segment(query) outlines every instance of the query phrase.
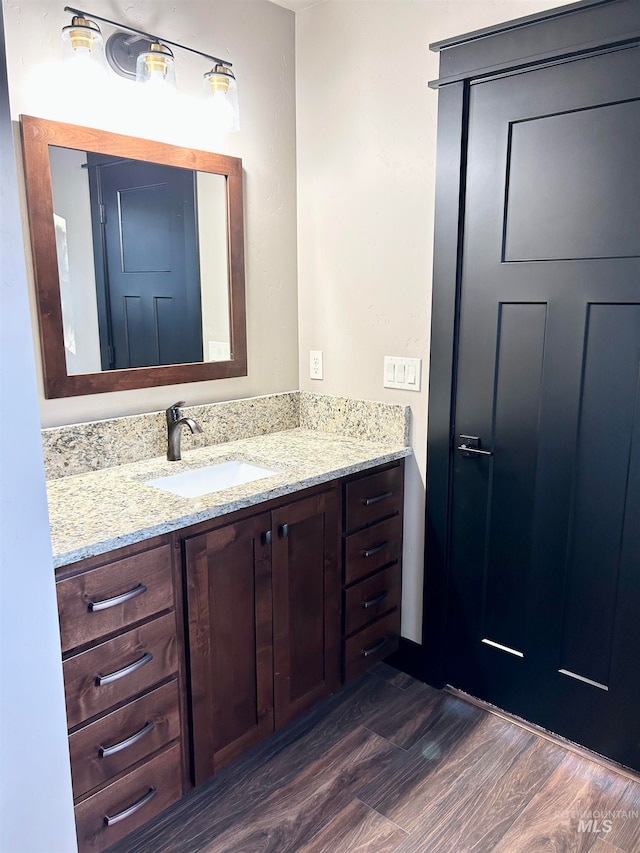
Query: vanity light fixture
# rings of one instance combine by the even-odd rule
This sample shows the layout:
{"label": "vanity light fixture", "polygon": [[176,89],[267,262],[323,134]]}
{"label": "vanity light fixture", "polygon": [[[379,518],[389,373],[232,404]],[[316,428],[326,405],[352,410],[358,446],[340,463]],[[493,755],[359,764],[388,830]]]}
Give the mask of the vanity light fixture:
{"label": "vanity light fixture", "polygon": [[103,42],[101,30],[96,23],[86,18],[83,13],[73,15],[71,26],[63,27],[62,36],[64,51],[67,57],[75,59],[84,65],[91,63],[95,66],[103,67],[103,55],[102,50]]}
{"label": "vanity light fixture", "polygon": [[136,78],[137,82],[152,86],[168,86],[175,87],[175,74],[173,53],[167,46],[159,42],[152,42],[148,51],[144,51],[138,54],[136,62]]}
{"label": "vanity light fixture", "polygon": [[216,125],[227,128],[228,132],[240,130],[238,101],[237,94],[237,85],[234,75],[229,67],[221,63],[216,63],[212,70],[204,74],[204,78],[208,92],[211,109]]}
{"label": "vanity light fixture", "polygon": [[240,129],[236,79],[232,71],[230,62],[189,47],[76,8],[65,6],[64,11],[73,14],[71,25],[63,28],[63,42],[77,58],[94,60],[99,64],[103,65],[102,34],[96,20],[117,29],[107,40],[105,51],[107,60],[113,71],[121,76],[136,81],[156,90],[161,88],[172,89],[176,85],[173,53],[171,48],[178,48],[198,55],[213,62],[213,68],[204,74],[205,84],[214,124],[222,132],[232,132]]}

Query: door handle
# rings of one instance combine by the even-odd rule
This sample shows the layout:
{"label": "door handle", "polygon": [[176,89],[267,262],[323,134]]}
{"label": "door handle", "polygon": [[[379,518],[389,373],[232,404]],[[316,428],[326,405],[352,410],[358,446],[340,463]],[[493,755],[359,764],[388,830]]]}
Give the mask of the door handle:
{"label": "door handle", "polygon": [[481,438],[477,436],[459,435],[462,442],[457,448],[461,455],[467,457],[475,456],[479,455],[484,456],[494,456],[493,452],[481,449]]}

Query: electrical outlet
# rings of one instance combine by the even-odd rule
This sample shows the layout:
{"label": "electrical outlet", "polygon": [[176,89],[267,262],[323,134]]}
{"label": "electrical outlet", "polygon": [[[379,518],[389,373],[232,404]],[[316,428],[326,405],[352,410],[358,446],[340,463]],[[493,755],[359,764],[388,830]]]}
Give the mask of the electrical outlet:
{"label": "electrical outlet", "polygon": [[310,350],[310,379],[323,380],[323,355],[322,351],[318,351]]}

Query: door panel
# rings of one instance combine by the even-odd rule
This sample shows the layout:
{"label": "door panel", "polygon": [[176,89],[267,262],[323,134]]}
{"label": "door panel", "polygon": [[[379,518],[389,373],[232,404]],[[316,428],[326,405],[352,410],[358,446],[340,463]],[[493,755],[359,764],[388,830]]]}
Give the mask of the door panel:
{"label": "door panel", "polygon": [[[171,248],[172,244],[170,206],[172,201],[168,183],[149,186],[122,186],[117,191],[117,218],[120,234],[121,272],[128,273],[168,272],[172,266]],[[112,166],[111,175],[115,172]]]}
{"label": "door panel", "polygon": [[[640,171],[629,173],[617,166],[627,158],[629,144],[640,146],[640,125],[637,120],[637,101],[610,104],[511,123],[507,164],[508,184],[505,212],[505,240],[504,259],[508,261],[578,259],[640,256],[640,232],[637,226],[637,211],[640,194]],[[611,216],[584,215],[586,211],[597,211],[603,198],[607,198]],[[571,222],[573,227],[566,229],[566,222]]]}
{"label": "door panel", "polygon": [[270,547],[262,542],[263,533],[271,528],[268,512],[194,537],[186,541],[188,628],[189,645],[194,781],[199,784],[273,731],[271,581]]}
{"label": "door panel", "polygon": [[570,529],[564,603],[561,669],[606,687],[609,683],[612,637],[618,585],[618,567],[623,531],[632,435],[638,404],[638,380],[640,344],[640,305],[610,305],[589,305],[575,468],[573,514]]}
{"label": "door panel", "polygon": [[[637,675],[630,662],[640,656],[638,629],[630,622],[629,599],[640,608],[640,551],[632,513],[640,499],[637,454],[640,343],[640,50],[629,49],[471,85],[459,326],[452,505],[451,573],[448,597],[447,678],[449,683],[635,767],[640,767],[640,726],[634,704],[638,699]],[[477,453],[455,450],[472,435]]]}
{"label": "door panel", "polygon": [[[495,458],[488,493],[488,514],[489,532],[484,558],[483,641],[497,642],[515,650],[522,650],[525,641],[519,606],[530,575],[533,500],[537,455],[537,431],[540,408],[542,370],[546,320],[546,304],[513,304],[503,303],[499,305],[494,390],[495,407],[493,429]],[[517,441],[509,440],[516,429]]]}
{"label": "door panel", "polygon": [[297,501],[273,511],[273,621],[275,726],[280,727],[323,697],[335,690],[339,681],[340,581],[338,559],[338,517],[337,494],[332,490],[313,497]]}

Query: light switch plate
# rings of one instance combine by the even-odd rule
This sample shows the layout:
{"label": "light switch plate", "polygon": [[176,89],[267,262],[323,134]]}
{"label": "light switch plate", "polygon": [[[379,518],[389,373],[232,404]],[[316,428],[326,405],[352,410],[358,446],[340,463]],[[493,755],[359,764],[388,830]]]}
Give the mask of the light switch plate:
{"label": "light switch plate", "polygon": [[421,366],[422,360],[418,358],[406,358],[402,357],[384,356],[384,387],[391,388],[414,391],[420,391],[421,383]]}

